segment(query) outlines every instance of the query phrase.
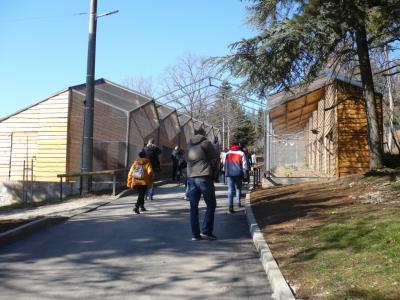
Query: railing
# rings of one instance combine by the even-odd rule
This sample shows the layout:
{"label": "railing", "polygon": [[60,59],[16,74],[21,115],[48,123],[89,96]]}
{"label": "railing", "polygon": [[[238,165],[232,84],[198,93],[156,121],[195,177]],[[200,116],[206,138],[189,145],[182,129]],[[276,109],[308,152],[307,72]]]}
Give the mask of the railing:
{"label": "railing", "polygon": [[60,178],[60,200],[62,200],[63,190],[63,178],[78,177],[79,177],[80,187],[80,193],[82,193],[82,177],[85,176],[107,175],[113,176],[112,177],[112,191],[113,189],[112,195],[115,196],[116,194],[116,185],[117,181],[116,180],[117,174],[122,172],[126,172],[130,169],[124,168],[121,169],[109,170],[98,171],[88,172],[75,173],[59,174],[58,173],[57,177]]}
{"label": "railing", "polygon": [[253,184],[253,189],[255,189],[257,185],[261,182],[262,174],[262,170],[264,165],[262,162],[261,164],[257,164],[253,166],[252,166]]}

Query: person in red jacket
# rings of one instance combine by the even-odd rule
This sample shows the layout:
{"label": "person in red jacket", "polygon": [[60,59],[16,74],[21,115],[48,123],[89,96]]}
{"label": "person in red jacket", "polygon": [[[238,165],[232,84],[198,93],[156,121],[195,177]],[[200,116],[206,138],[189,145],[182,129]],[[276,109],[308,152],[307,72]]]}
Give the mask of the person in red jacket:
{"label": "person in red jacket", "polygon": [[238,143],[234,143],[230,148],[230,150],[226,153],[224,161],[224,165],[225,175],[227,179],[228,189],[228,199],[229,213],[234,213],[233,202],[233,198],[236,193],[237,203],[240,208],[241,206],[241,197],[242,181],[244,177],[247,173],[248,167],[247,160],[243,151],[242,152]]}

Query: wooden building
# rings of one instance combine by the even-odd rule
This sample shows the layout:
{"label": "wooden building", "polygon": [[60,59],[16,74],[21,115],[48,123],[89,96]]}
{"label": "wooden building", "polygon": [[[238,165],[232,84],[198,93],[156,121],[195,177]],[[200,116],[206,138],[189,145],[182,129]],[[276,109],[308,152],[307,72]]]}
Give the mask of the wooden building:
{"label": "wooden building", "polygon": [[[330,74],[322,76],[305,88],[297,88],[289,92],[282,92],[271,96],[269,103],[269,118],[275,135],[295,134],[304,130],[305,164],[319,174],[323,176],[341,176],[369,171],[369,153],[367,121],[361,83],[357,81],[338,76],[334,77]],[[382,98],[380,94],[376,94],[376,104],[379,121],[379,125],[382,131]]]}
{"label": "wooden building", "polygon": [[[84,104],[86,86],[82,84],[68,88],[0,120],[0,181],[19,181],[27,178],[35,182],[58,182],[57,174],[80,172],[83,140]],[[164,152],[162,160],[168,169],[170,151],[177,145],[186,148],[186,144],[193,134],[193,121],[188,115],[178,115],[175,109],[156,102],[149,97],[104,79],[100,79],[95,81],[93,152],[93,171],[116,169],[129,167],[145,143],[152,137]]]}

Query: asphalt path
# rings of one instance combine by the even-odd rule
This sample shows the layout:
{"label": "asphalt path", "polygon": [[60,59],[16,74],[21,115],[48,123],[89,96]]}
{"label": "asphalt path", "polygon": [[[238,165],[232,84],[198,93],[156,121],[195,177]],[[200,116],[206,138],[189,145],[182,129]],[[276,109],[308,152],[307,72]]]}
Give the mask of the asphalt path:
{"label": "asphalt path", "polygon": [[[183,199],[183,188],[172,184],[157,187],[155,199],[145,203],[148,211],[136,216],[132,211],[135,195],[121,198],[90,212],[76,216],[61,224],[48,228],[7,246],[0,248],[0,299],[272,299],[270,286],[249,233],[243,208],[237,214],[227,214],[226,186],[217,185],[217,207],[214,232],[219,239],[215,241],[191,241],[189,218],[189,203]],[[205,209],[204,201],[201,201],[201,219]]]}

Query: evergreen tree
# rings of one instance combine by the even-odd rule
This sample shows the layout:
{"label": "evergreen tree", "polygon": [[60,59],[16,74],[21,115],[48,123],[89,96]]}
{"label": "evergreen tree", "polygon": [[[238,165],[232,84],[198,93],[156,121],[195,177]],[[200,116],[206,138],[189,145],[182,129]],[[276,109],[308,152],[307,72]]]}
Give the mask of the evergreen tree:
{"label": "evergreen tree", "polygon": [[251,15],[250,22],[259,30],[259,34],[252,38],[243,40],[231,45],[234,55],[218,60],[236,76],[245,78],[245,87],[262,95],[267,90],[280,90],[287,89],[295,85],[308,83],[312,80],[323,70],[328,67],[336,69],[346,66],[358,66],[363,86],[368,125],[370,156],[370,169],[376,169],[382,166],[382,150],[380,146],[380,137],[378,125],[373,80],[369,52],[372,49],[386,45],[390,46],[400,39],[400,1],[396,0],[307,0],[249,0],[252,4],[249,10]]}
{"label": "evergreen tree", "polygon": [[252,147],[254,146],[255,138],[255,129],[254,125],[246,115],[243,120],[239,123],[235,133],[234,134],[234,140],[244,146],[248,146]]}

